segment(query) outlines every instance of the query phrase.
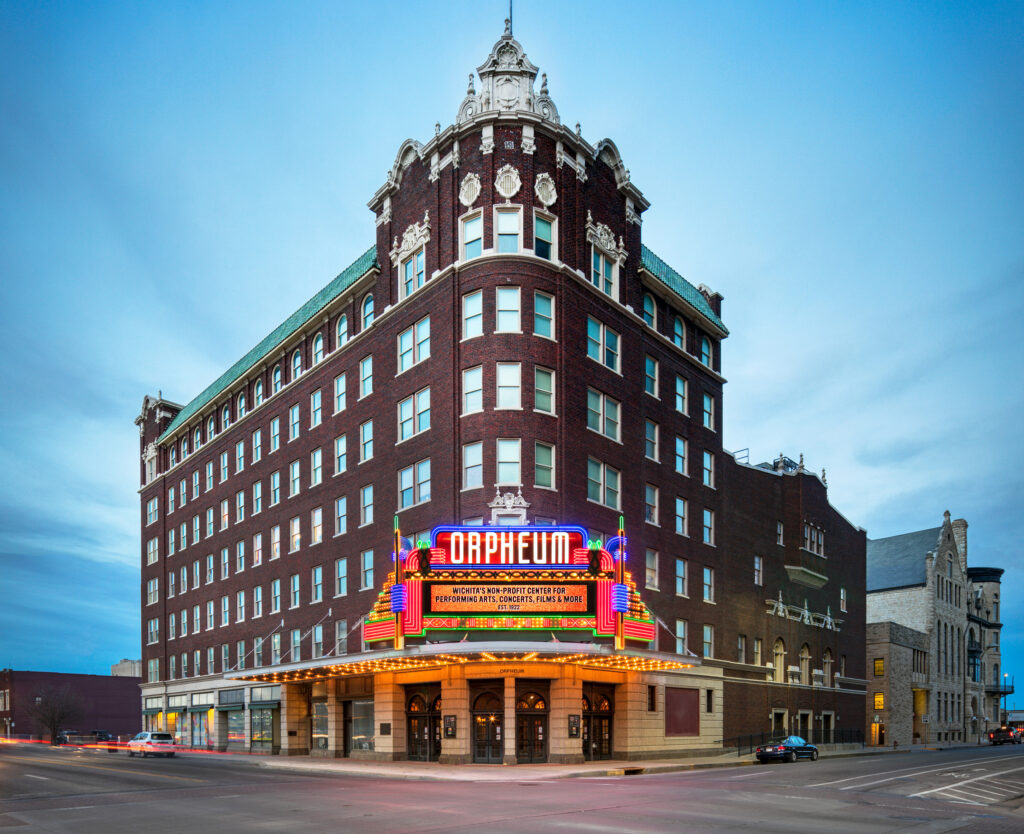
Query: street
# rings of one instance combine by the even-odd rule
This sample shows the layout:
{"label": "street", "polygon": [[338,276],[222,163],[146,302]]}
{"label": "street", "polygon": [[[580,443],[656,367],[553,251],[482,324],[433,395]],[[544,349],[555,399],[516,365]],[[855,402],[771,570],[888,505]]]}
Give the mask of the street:
{"label": "street", "polygon": [[0,745],[0,829],[62,832],[267,831],[297,828],[307,831],[382,832],[650,832],[754,830],[788,832],[944,832],[983,825],[986,834],[1024,829],[1024,751],[1019,747],[987,747],[866,756],[823,758],[816,762],[726,767],[654,775],[561,779],[519,779],[512,768],[500,769],[507,781],[452,781],[391,779],[320,770],[289,770],[253,757],[185,753],[174,758],[128,758],[124,753],[40,746]]}

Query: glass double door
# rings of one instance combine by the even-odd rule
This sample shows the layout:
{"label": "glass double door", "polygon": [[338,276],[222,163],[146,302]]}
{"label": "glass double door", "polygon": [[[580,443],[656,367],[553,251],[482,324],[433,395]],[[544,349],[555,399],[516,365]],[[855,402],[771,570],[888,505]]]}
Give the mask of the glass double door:
{"label": "glass double door", "polygon": [[548,719],[548,715],[517,714],[516,721],[516,757],[519,764],[538,763],[547,762],[547,749],[546,744]]}
{"label": "glass double door", "polygon": [[436,761],[440,758],[441,736],[441,723],[439,714],[407,715],[407,754],[409,760],[420,761]]}
{"label": "glass double door", "polygon": [[503,760],[503,714],[495,712],[488,713],[474,713],[473,718],[473,763],[501,764]]}
{"label": "glass double door", "polygon": [[613,689],[601,686],[585,684],[582,702],[582,751],[585,760],[611,759],[612,755],[612,724],[614,701]]}

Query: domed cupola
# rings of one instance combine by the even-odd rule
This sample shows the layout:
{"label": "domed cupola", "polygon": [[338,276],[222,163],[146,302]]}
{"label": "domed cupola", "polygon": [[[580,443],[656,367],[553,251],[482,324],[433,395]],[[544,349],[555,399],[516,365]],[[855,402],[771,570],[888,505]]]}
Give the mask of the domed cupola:
{"label": "domed cupola", "polygon": [[540,94],[535,94],[533,89],[538,70],[528,59],[521,44],[512,37],[510,22],[505,20],[505,33],[495,44],[486,60],[476,69],[480,79],[480,92],[476,92],[473,75],[470,73],[467,94],[460,107],[456,119],[457,125],[467,122],[481,114],[496,111],[500,113],[522,112],[533,113],[554,124],[560,124],[557,109],[548,94],[546,73],[542,75]]}

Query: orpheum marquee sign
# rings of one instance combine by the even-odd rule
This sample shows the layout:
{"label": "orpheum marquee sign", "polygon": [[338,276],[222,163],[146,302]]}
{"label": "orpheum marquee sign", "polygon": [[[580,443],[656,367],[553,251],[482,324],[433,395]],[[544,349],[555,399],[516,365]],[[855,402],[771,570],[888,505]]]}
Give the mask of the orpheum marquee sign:
{"label": "orpheum marquee sign", "polygon": [[584,528],[568,525],[536,527],[436,527],[429,542],[414,546],[396,534],[396,565],[365,624],[365,639],[370,642],[392,640],[401,648],[405,637],[424,637],[428,632],[447,631],[500,630],[591,631],[595,636],[648,641],[655,639],[654,619],[643,604],[625,565],[628,558],[624,536],[617,537],[606,546],[586,540]]}

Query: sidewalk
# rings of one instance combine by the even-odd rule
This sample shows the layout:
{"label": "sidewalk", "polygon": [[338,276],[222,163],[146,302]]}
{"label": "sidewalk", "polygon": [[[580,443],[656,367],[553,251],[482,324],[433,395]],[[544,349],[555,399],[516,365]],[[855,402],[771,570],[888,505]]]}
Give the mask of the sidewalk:
{"label": "sidewalk", "polygon": [[[258,762],[261,767],[314,773],[430,781],[509,782],[531,782],[584,777],[606,777],[675,772],[714,768],[745,766],[757,764],[752,753],[742,756],[732,753],[722,755],[640,761],[609,760],[567,765],[545,764],[505,766],[499,765],[443,765],[433,762],[382,762],[346,759],[312,759],[305,757],[267,757]],[[879,755],[909,752],[904,749],[876,748],[848,745],[849,750],[822,751],[821,758],[862,755]]]}

